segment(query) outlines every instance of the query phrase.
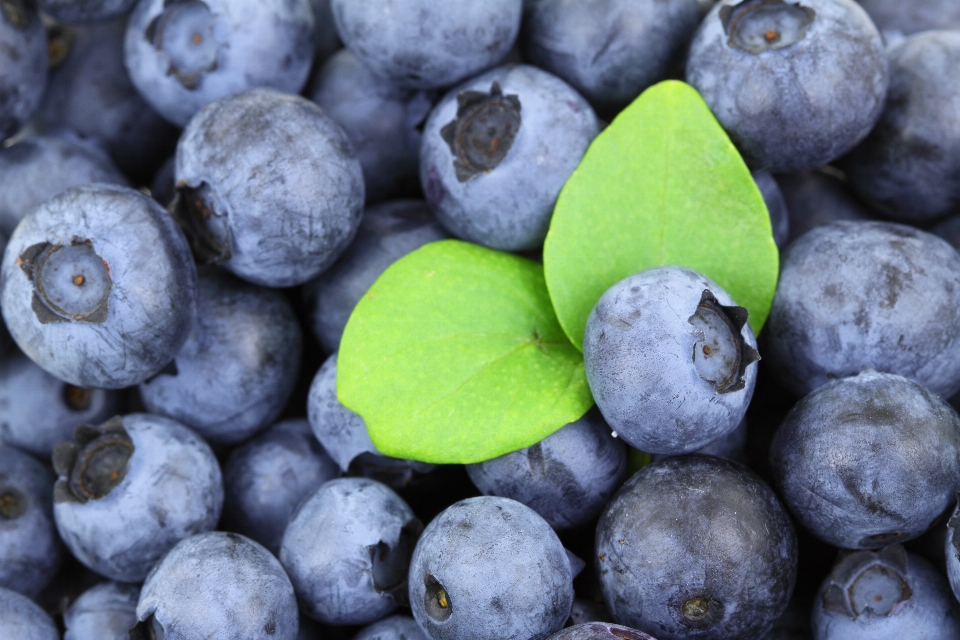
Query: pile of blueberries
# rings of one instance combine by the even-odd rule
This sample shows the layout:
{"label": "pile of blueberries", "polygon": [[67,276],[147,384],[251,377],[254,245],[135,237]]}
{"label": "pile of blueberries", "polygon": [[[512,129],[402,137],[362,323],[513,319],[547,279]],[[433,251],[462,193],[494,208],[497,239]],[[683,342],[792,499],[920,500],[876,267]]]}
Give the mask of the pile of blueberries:
{"label": "pile of blueberries", "polygon": [[[960,94],[960,2],[947,0],[0,0],[0,307],[0,639],[5,640],[539,640],[960,639],[960,515],[954,515],[960,483]],[[668,78],[683,79],[699,91],[754,173],[782,253],[779,284],[766,328],[754,337],[745,310],[712,280],[679,264],[642,271],[616,284],[596,303],[584,336],[584,362],[597,408],[528,449],[472,465],[436,465],[382,456],[371,441],[362,418],[337,402],[337,347],[354,305],[390,263],[427,243],[453,237],[538,259],[559,192],[600,130],[647,87]]]}

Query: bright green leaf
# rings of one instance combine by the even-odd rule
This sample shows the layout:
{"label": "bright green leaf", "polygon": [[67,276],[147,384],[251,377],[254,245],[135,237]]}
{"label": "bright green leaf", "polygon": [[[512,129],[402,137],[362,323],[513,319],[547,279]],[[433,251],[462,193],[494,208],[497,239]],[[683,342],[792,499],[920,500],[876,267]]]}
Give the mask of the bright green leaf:
{"label": "bright green leaf", "polygon": [[452,239],[428,244],[399,260],[384,272],[354,310],[343,334],[338,357],[337,391],[340,402],[363,417],[376,448],[386,455],[435,463],[475,463],[529,446],[583,415],[594,404],[587,384],[582,357],[561,329],[550,302],[541,266],[526,259]]}
{"label": "bright green leaf", "polygon": [[758,333],[768,315],[778,277],[778,252],[774,242],[768,212],[746,165],[700,95],[690,86],[678,81],[666,81],[649,88],[596,138],[559,196],[544,249],[544,266],[549,292],[561,324],[573,343],[580,348],[587,319],[595,303],[608,288],[625,277],[651,267],[671,264],[691,268],[709,276],[749,311],[750,326]]}

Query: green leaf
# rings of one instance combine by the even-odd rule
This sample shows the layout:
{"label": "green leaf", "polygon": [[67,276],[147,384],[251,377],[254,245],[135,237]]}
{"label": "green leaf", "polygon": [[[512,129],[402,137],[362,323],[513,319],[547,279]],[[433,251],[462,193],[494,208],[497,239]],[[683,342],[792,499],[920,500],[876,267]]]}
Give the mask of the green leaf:
{"label": "green leaf", "polygon": [[342,404],[363,416],[376,449],[389,456],[437,463],[474,463],[530,446],[581,416],[593,405],[580,352],[568,341],[551,307],[541,265],[528,260],[456,240],[430,243],[397,261],[383,273],[354,310],[343,334],[338,357],[337,392]]}
{"label": "green leaf", "polygon": [[561,324],[573,343],[580,349],[587,319],[595,303],[608,288],[625,277],[651,267],[671,264],[695,269],[714,280],[748,311],[751,327],[758,334],[770,310],[778,275],[778,255],[766,207],[745,163],[698,93],[690,86],[678,81],[666,81],[649,88],[596,138],[559,196],[544,248],[544,265],[548,289]]}

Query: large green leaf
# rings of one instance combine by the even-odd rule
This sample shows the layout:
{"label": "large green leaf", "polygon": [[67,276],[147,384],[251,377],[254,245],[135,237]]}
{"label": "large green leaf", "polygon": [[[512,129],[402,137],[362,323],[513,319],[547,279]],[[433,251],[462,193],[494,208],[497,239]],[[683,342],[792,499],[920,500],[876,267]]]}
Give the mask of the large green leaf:
{"label": "large green leaf", "polygon": [[766,207],[745,163],[698,93],[690,86],[678,81],[666,81],[649,88],[596,138],[559,196],[544,249],[544,265],[547,285],[561,325],[574,344],[580,349],[587,319],[595,303],[608,288],[625,277],[654,266],[672,264],[692,268],[710,277],[750,312],[749,321],[755,333],[761,329],[770,309],[778,277],[778,256]]}
{"label": "large green leaf", "polygon": [[549,300],[541,266],[529,260],[455,240],[431,243],[402,258],[387,269],[358,304],[345,328],[338,357],[337,391],[341,403],[361,415],[378,450],[389,456],[438,463],[470,463],[485,460],[534,444],[585,413],[593,403],[586,379],[582,357],[562,331]]}

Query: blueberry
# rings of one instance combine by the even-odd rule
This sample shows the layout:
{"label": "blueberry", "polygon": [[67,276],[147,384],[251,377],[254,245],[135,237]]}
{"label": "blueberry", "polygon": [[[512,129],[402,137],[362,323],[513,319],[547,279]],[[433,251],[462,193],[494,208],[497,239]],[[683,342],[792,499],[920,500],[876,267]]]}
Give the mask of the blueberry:
{"label": "blueberry", "polygon": [[258,87],[270,87],[289,93],[298,93],[306,81],[313,58],[314,14],[308,0],[139,0],[128,21],[125,43],[125,63],[135,86],[158,113],[178,126],[185,126],[194,114],[209,103]]}
{"label": "blueberry", "polygon": [[368,2],[356,2],[352,0],[332,0],[331,4],[338,32],[345,45],[375,74],[399,86],[421,89],[439,88],[457,83],[500,62],[507,55],[519,32],[523,0],[487,0],[481,3],[459,0],[438,3],[433,0],[375,0]]}
{"label": "blueberry", "polygon": [[797,520],[817,537],[833,545],[850,549],[871,549],[915,538],[924,532],[956,498],[960,485],[960,417],[947,403],[917,383],[900,376],[867,370],[858,375],[826,384],[805,397],[790,411],[774,437],[770,452],[771,467],[782,496]]}
{"label": "blueberry", "polygon": [[35,119],[39,129],[46,131],[65,127],[102,143],[119,168],[138,181],[146,181],[175,147],[178,131],[151,108],[136,90],[123,63],[124,22],[120,20],[78,30],[71,37],[72,44],[62,43],[64,59],[52,70],[44,97]]}
{"label": "blueberry", "polygon": [[476,77],[447,93],[432,111],[425,125],[420,157],[420,179],[428,201],[439,221],[455,236],[496,249],[512,251],[534,249],[543,244],[558,194],[598,132],[598,122],[592,108],[575,90],[554,75],[528,65],[505,65]]}
{"label": "blueberry", "polygon": [[960,29],[960,5],[953,0],[914,0],[907,4],[899,0],[858,0],[859,3],[870,16],[873,21],[889,40],[892,34],[903,36],[935,29]]}
{"label": "blueberry", "polygon": [[613,624],[598,622],[589,622],[569,627],[550,636],[547,640],[656,640],[655,638],[635,629]]}
{"label": "blueberry", "polygon": [[686,71],[686,80],[699,91],[751,166],[781,173],[815,167],[838,158],[865,137],[881,114],[888,81],[887,63],[882,38],[865,12],[852,0],[723,0],[705,17],[691,45]]}
{"label": "blueberry", "polygon": [[323,483],[339,476],[341,471],[313,436],[308,422],[302,418],[282,421],[233,451],[225,463],[223,469],[225,492],[223,516],[223,528],[243,534],[258,542],[276,555],[279,550],[284,531],[297,506]]}
{"label": "blueberry", "polygon": [[[746,417],[735,429],[692,452],[724,458],[740,462],[745,462],[748,430]],[[657,460],[667,456],[659,454],[652,454],[650,460]]]}
{"label": "blueberry", "polygon": [[783,195],[777,182],[769,172],[762,170],[751,172],[755,182],[763,198],[769,214],[773,236],[778,248],[782,249],[788,242],[790,235],[790,215]]}
{"label": "blueberry", "polygon": [[15,591],[0,587],[0,628],[3,632],[6,639],[13,640],[60,640],[60,635],[53,621],[47,613],[27,597]]}
{"label": "blueberry", "polygon": [[301,284],[329,267],[346,248],[357,231],[364,201],[362,170],[346,135],[317,105],[303,98],[265,89],[257,89],[212,104],[197,115],[183,133],[177,147],[176,176],[179,200],[174,209],[201,260],[221,265],[243,279],[263,286],[280,287]]}
{"label": "blueberry", "polygon": [[[61,564],[62,547],[54,525],[52,507],[53,477],[42,464],[30,456],[6,444],[0,444],[0,588],[9,589],[34,597],[54,578]],[[0,615],[0,629],[5,624]]]}
{"label": "blueberry", "polygon": [[651,453],[676,454],[694,451],[735,429],[744,416],[755,386],[758,355],[745,308],[737,307],[728,294],[714,282],[692,270],[683,267],[667,266],[650,269],[623,279],[605,292],[587,318],[583,347],[587,379],[599,409],[612,429],[632,446]]}
{"label": "blueberry", "polygon": [[845,182],[833,173],[820,170],[808,170],[789,174],[780,174],[775,178],[784,200],[789,218],[789,243],[817,226],[822,226],[836,220],[871,220],[874,216],[850,192]]}
{"label": "blueberry", "polygon": [[960,528],[960,506],[954,509],[952,516],[947,524],[944,542],[944,554],[946,567],[946,571],[950,586],[956,598],[960,601],[960,535],[957,535],[958,528]]}
{"label": "blueberry", "polygon": [[609,622],[612,618],[611,614],[603,602],[592,599],[588,600],[575,597],[568,622],[569,625],[574,626],[580,625],[592,622]]}
{"label": "blueberry", "polygon": [[764,351],[784,381],[798,395],[805,394],[831,380],[857,374],[864,366],[913,379],[947,398],[960,388],[960,256],[948,243],[930,233],[893,223],[839,221],[813,229],[789,246],[782,257],[780,278],[764,334]]}
{"label": "blueberry", "polygon": [[933,640],[946,640],[960,637],[960,611],[943,577],[925,560],[907,552],[899,545],[891,545],[878,552],[862,551],[842,556],[818,589],[812,614],[813,636],[819,640],[852,640],[863,638],[874,640],[899,640],[903,638],[923,638]]}
{"label": "blueberry", "polygon": [[337,354],[333,353],[323,364],[313,379],[309,390],[307,412],[312,431],[325,450],[343,471],[348,471],[377,480],[395,488],[406,486],[419,474],[425,474],[434,469],[434,465],[419,462],[388,457],[379,453],[371,440],[363,418],[340,403],[336,393],[336,370]]}
{"label": "blueberry", "polygon": [[369,625],[358,633],[353,640],[430,640],[419,627],[413,618],[405,615],[394,615]]}
{"label": "blueberry", "polygon": [[21,220],[47,200],[68,188],[96,183],[110,183],[127,187],[127,181],[104,152],[97,145],[80,139],[68,131],[55,135],[27,138],[0,150],[0,231],[10,236]]}
{"label": "blueberry", "polygon": [[320,106],[329,117],[344,129],[356,150],[363,169],[367,203],[382,200],[411,178],[417,175],[422,126],[433,104],[433,93],[403,89],[375,75],[349,50],[343,49],[331,57],[322,67],[318,67],[310,81],[306,95]]}
{"label": "blueberry", "polygon": [[137,617],[156,637],[165,640],[190,640],[212,638],[233,638],[247,640],[296,640],[298,632],[298,612],[293,587],[278,560],[258,543],[235,533],[209,532],[194,535],[180,542],[156,564],[144,582],[137,607]]}
{"label": "blueberry", "polygon": [[598,524],[596,542],[597,564],[602,594],[617,623],[655,634],[662,640],[689,638],[715,639],[762,637],[786,607],[793,589],[797,568],[797,543],[789,517],[772,490],[748,469],[736,463],[709,456],[669,457],[643,468],[628,481],[609,504]]}
{"label": "blueberry", "polygon": [[869,136],[841,163],[853,188],[862,199],[887,217],[908,222],[925,222],[954,212],[960,197],[960,82],[955,70],[960,64],[960,30],[918,33],[890,49],[890,87],[887,101],[880,120]]}
{"label": "blueberry", "polygon": [[8,0],[0,4],[0,140],[4,140],[16,133],[28,120],[40,104],[46,84],[48,59],[46,33],[32,0]]}
{"label": "blueberry", "polygon": [[64,640],[130,640],[129,632],[137,623],[136,609],[140,591],[139,586],[112,582],[103,582],[87,590],[74,601],[64,614],[65,633]]}
{"label": "blueberry", "polygon": [[466,467],[471,480],[486,495],[495,495],[513,499],[533,509],[556,530],[583,525],[597,517],[610,497],[623,481],[627,471],[627,451],[622,441],[611,437],[610,428],[595,408],[579,420],[567,425],[538,443],[524,449]]}
{"label": "blueberry", "polygon": [[10,333],[24,353],[55,377],[78,386],[113,389],[134,385],[156,374],[169,363],[186,340],[195,313],[196,271],[186,240],[168,214],[154,200],[129,188],[99,184],[69,189],[44,203],[21,222],[4,252],[0,289],[3,315]]}
{"label": "blueberry", "polygon": [[561,77],[594,104],[616,108],[625,106],[652,84],[666,78],[685,52],[699,21],[697,0],[593,0],[574,2],[563,0],[529,0],[526,4],[521,34],[522,51],[530,62]]}
{"label": "blueberry", "polygon": [[346,324],[355,306],[380,275],[395,261],[425,244],[450,237],[434,219],[425,203],[417,200],[397,200],[370,207],[364,211],[356,237],[336,263],[329,269],[303,286],[303,297],[312,314],[312,327],[323,348],[329,352],[336,351]]}
{"label": "blueberry", "polygon": [[410,566],[409,587],[412,613],[423,631],[433,640],[504,640],[544,638],[561,629],[570,612],[573,599],[572,571],[566,551],[549,525],[529,507],[508,498],[481,496],[459,501],[444,510],[428,525],[416,547]]}
{"label": "blueberry", "polygon": [[293,584],[302,607],[307,615],[326,624],[367,624],[381,618],[407,602],[406,578],[411,553],[423,526],[404,501],[384,484],[364,478],[341,478],[326,482],[301,504],[288,525],[283,537],[279,557]]}
{"label": "blueberry", "polygon": [[56,444],[71,437],[75,425],[85,422],[102,422],[116,413],[120,398],[117,392],[75,386],[56,379],[21,354],[15,354],[0,361],[0,441],[10,444],[44,458],[50,457]]}
{"label": "blueberry", "polygon": [[261,288],[242,282],[217,268],[200,269],[196,317],[188,339],[168,368],[139,386],[140,394],[147,411],[173,418],[193,429],[211,443],[232,444],[245,440],[272,423],[284,409],[297,380],[302,344],[301,330],[290,304],[280,292]]}
{"label": "blueberry", "polygon": [[36,0],[40,10],[60,22],[75,24],[90,24],[103,22],[118,18],[129,12],[137,0]]}
{"label": "blueberry", "polygon": [[223,487],[220,469],[211,449],[198,435],[171,419],[147,414],[132,414],[121,417],[117,416],[99,426],[83,424],[76,428],[74,440],[61,443],[54,452],[53,463],[60,477],[54,488],[54,515],[59,533],[76,558],[93,570],[113,580],[128,582],[141,582],[158,559],[181,540],[196,533],[213,529],[218,522],[223,502]]}

